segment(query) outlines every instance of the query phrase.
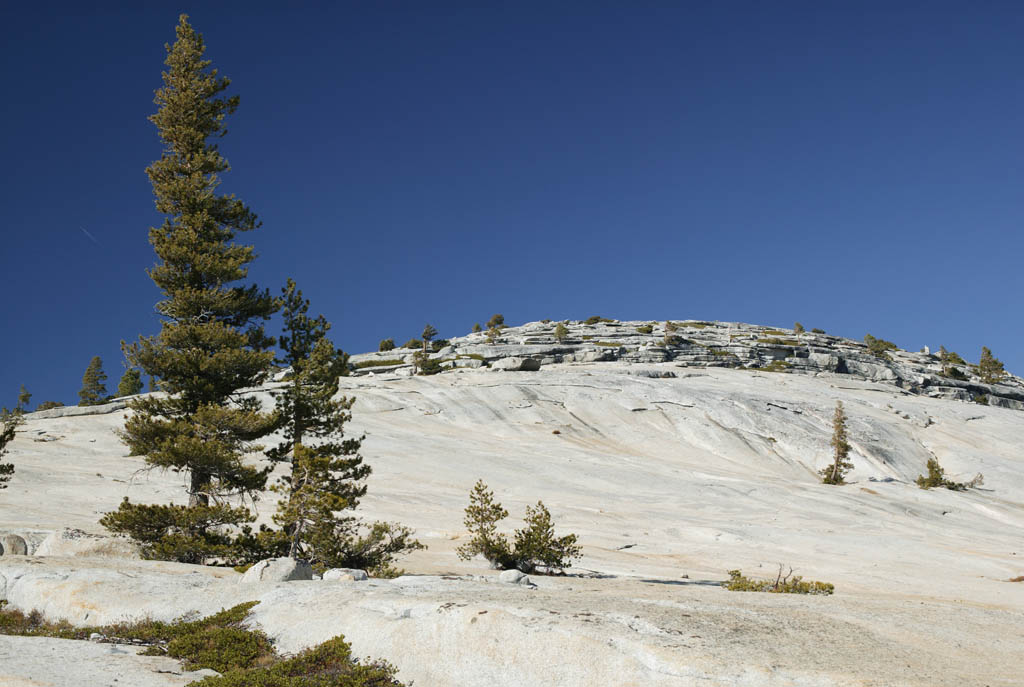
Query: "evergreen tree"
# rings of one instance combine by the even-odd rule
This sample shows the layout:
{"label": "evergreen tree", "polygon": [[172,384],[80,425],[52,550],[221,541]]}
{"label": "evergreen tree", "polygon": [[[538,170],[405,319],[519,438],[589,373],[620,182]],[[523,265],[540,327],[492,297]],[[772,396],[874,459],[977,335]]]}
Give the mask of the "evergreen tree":
{"label": "evergreen tree", "polygon": [[851,447],[848,441],[846,426],[846,417],[841,401],[837,401],[833,419],[833,435],[830,443],[834,450],[834,456],[833,463],[820,471],[823,483],[834,485],[841,485],[845,483],[844,479],[847,472],[854,467],[848,457]]}
{"label": "evergreen tree", "polygon": [[134,396],[142,392],[143,386],[140,371],[135,368],[128,368],[119,382],[117,393],[118,397]]}
{"label": "evergreen tree", "polygon": [[482,331],[481,325],[479,323],[475,323],[473,326],[472,331],[474,333],[478,333]]}
{"label": "evergreen tree", "polygon": [[37,406],[37,411],[41,411],[56,408],[62,407],[65,405],[61,402],[57,401],[44,401]]}
{"label": "evergreen tree", "polygon": [[27,391],[26,387],[22,383],[19,393],[16,407],[22,409],[23,412],[27,412],[29,407],[32,394]]}
{"label": "evergreen tree", "polygon": [[[0,460],[7,452],[9,444],[15,437],[17,427],[24,421],[22,417],[27,408],[22,404],[23,399],[27,404],[25,389],[23,385],[18,398],[18,403],[13,411],[9,411],[6,407],[0,409]],[[0,462],[0,489],[6,488],[15,471],[13,463]]]}
{"label": "evergreen tree", "polygon": [[554,330],[554,335],[555,339],[559,342],[563,342],[567,338],[568,334],[568,330],[562,322],[559,322],[556,326]]}
{"label": "evergreen tree", "polygon": [[806,331],[803,325],[799,322],[795,322],[793,328],[794,333],[799,334],[803,333]]}
{"label": "evergreen tree", "polygon": [[390,351],[395,349],[395,344],[394,339],[388,338],[380,341],[378,349],[381,353],[382,352]]}
{"label": "evergreen tree", "polygon": [[428,323],[424,328],[421,336],[422,340],[423,350],[426,351],[430,341],[439,333],[433,326]]}
{"label": "evergreen tree", "polygon": [[966,375],[956,366],[962,366],[967,364],[957,353],[949,351],[940,345],[939,357],[942,368],[941,374],[948,377],[959,379],[966,379]]}
{"label": "evergreen tree", "polygon": [[978,367],[978,372],[981,379],[984,383],[994,384],[999,382],[1004,378],[1005,374],[1003,363],[994,357],[988,347],[982,347],[981,356]]}
{"label": "evergreen tree", "polygon": [[83,376],[82,387],[79,393],[80,399],[79,406],[90,406],[104,403],[107,397],[107,391],[105,385],[107,377],[102,369],[102,359],[98,356],[94,356],[90,362]]}
{"label": "evergreen tree", "polygon": [[370,533],[371,542],[359,534],[361,522],[345,512],[355,509],[366,492],[365,480],[372,471],[359,454],[362,438],[344,438],[344,426],[351,418],[350,410],[355,399],[350,397],[336,398],[340,376],[348,374],[348,355],[336,348],[326,336],[331,326],[322,315],[315,318],[308,317],[309,303],[289,278],[282,297],[284,329],[280,342],[284,355],[277,361],[292,368],[290,383],[276,394],[277,411],[282,420],[282,442],[266,453],[273,462],[289,461],[291,469],[272,489],[282,495],[273,521],[282,527],[288,540],[288,556],[309,560],[319,568],[338,567],[356,561],[380,572],[388,567],[392,556],[419,547],[419,543],[409,539],[412,531],[385,523],[376,523]]}
{"label": "evergreen tree", "polygon": [[501,314],[494,314],[487,323],[487,327],[490,329],[501,328],[504,326],[505,322],[504,316]]}
{"label": "evergreen tree", "polygon": [[[224,119],[238,107],[238,96],[222,96],[231,82],[204,60],[205,44],[182,14],[176,30],[177,40],[168,50],[162,88],[156,92],[157,113],[151,117],[165,146],[161,158],[147,168],[159,212],[166,214],[162,227],[150,229],[150,240],[160,261],[148,273],[164,295],[156,307],[162,318],[160,334],[123,347],[129,363],[158,380],[166,398],[147,397],[134,400],[121,437],[135,455],[143,455],[150,466],[186,473],[189,507],[155,506],[151,508],[126,503],[100,521],[110,529],[137,537],[182,537],[200,543],[208,539],[214,528],[246,522],[251,518],[243,507],[226,511],[210,501],[234,495],[251,495],[264,487],[268,472],[245,464],[243,455],[263,449],[254,442],[274,430],[278,418],[261,411],[259,399],[238,392],[263,382],[274,360],[273,339],[265,335],[262,323],[278,309],[277,299],[254,285],[233,285],[247,277],[247,265],[256,257],[252,246],[235,243],[236,234],[258,228],[257,217],[239,198],[216,193],[220,174],[230,168],[213,140],[226,134]],[[170,552],[153,546],[157,556],[178,555],[188,547],[183,544]]]}

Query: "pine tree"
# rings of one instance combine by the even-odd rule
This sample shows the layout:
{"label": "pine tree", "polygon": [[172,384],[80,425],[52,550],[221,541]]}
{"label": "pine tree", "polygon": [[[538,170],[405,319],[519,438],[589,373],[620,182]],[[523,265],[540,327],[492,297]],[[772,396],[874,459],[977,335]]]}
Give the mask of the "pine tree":
{"label": "pine tree", "polygon": [[805,333],[805,329],[803,325],[799,322],[795,322],[793,328],[794,333],[798,334]]}
{"label": "pine tree", "polygon": [[472,332],[474,333],[478,333],[482,331],[482,329],[480,323],[475,323],[472,328]]}
{"label": "pine tree", "polygon": [[90,406],[104,403],[107,397],[107,391],[105,385],[107,377],[102,368],[102,359],[98,356],[94,356],[90,362],[83,376],[82,387],[79,393],[80,401],[78,406]]}
{"label": "pine tree", "polygon": [[428,323],[425,326],[421,335],[423,350],[426,351],[430,342],[439,333],[433,326]]}
{"label": "pine tree", "polygon": [[851,447],[848,441],[846,426],[846,417],[841,401],[837,401],[833,419],[833,435],[830,443],[834,450],[834,456],[833,463],[820,471],[823,483],[833,485],[841,485],[845,483],[844,479],[847,472],[854,467],[848,457]]}
{"label": "pine tree", "polygon": [[140,371],[135,368],[128,368],[119,382],[117,393],[118,397],[134,396],[142,392],[143,386]]}
{"label": "pine tree", "polygon": [[279,342],[285,354],[277,361],[293,370],[288,385],[276,393],[277,411],[283,422],[281,443],[266,453],[273,462],[290,462],[290,470],[272,489],[282,495],[273,521],[282,527],[288,540],[288,556],[309,560],[319,568],[339,567],[356,562],[380,572],[388,567],[393,556],[419,547],[419,543],[409,539],[410,531],[395,525],[376,523],[369,536],[373,542],[359,535],[360,521],[345,512],[355,509],[366,492],[365,480],[372,471],[359,454],[362,438],[344,438],[344,426],[351,418],[350,410],[355,399],[350,397],[336,398],[340,376],[348,374],[348,355],[336,348],[326,336],[331,326],[322,315],[315,318],[308,317],[309,303],[289,278],[282,297],[284,330]]}
{"label": "pine tree", "polygon": [[554,331],[554,335],[555,339],[559,342],[563,342],[567,338],[568,334],[568,330],[562,322],[559,322],[556,326]]}
{"label": "pine tree", "polygon": [[233,495],[251,495],[264,487],[268,472],[245,464],[243,455],[263,449],[254,442],[275,429],[277,417],[261,411],[259,399],[238,392],[263,382],[274,360],[273,339],[265,335],[262,323],[278,309],[277,299],[254,285],[231,285],[247,277],[247,265],[256,257],[252,246],[235,243],[236,234],[258,228],[257,217],[239,198],[216,193],[220,174],[230,168],[213,140],[225,135],[224,118],[236,110],[239,97],[222,95],[231,83],[204,59],[204,40],[181,14],[175,43],[168,47],[162,88],[156,92],[157,113],[151,117],[165,146],[161,158],[147,168],[159,212],[166,214],[162,227],[150,229],[150,240],[160,261],[148,273],[164,296],[156,307],[162,318],[160,334],[123,347],[129,364],[158,379],[165,398],[147,397],[131,401],[132,414],[120,436],[135,455],[143,455],[150,466],[186,473],[189,507],[141,506],[126,503],[100,521],[110,529],[138,538],[164,536],[187,542],[169,550],[154,546],[151,550],[194,563],[204,552],[188,552],[188,539],[199,544],[210,539],[212,529],[249,521],[246,508],[224,511],[218,500]]}
{"label": "pine tree", "polygon": [[489,329],[500,328],[504,326],[505,322],[504,316],[501,314],[494,314],[487,323],[487,326]]}
{"label": "pine tree", "polygon": [[945,347],[940,345],[939,357],[942,368],[941,374],[948,377],[959,379],[966,379],[966,375],[956,366],[966,365],[965,361],[957,353],[948,351]]}
{"label": "pine tree", "polygon": [[994,357],[988,347],[982,347],[981,356],[978,367],[978,372],[982,382],[993,384],[1000,382],[1004,378],[1005,374],[1003,363]]}
{"label": "pine tree", "polygon": [[378,351],[383,352],[390,351],[395,349],[395,344],[394,339],[388,338],[380,341]]}
{"label": "pine tree", "polygon": [[[0,409],[0,460],[6,454],[8,445],[15,437],[17,427],[24,421],[23,416],[26,411],[30,396],[22,385],[18,398],[18,402],[13,411],[9,411],[6,407]],[[4,489],[14,474],[14,464],[0,462],[0,489]]]}

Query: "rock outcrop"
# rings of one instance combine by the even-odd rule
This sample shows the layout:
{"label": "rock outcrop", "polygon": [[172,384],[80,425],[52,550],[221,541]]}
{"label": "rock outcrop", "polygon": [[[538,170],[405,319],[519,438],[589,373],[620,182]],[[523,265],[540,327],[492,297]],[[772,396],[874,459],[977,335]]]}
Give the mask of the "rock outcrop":
{"label": "rock outcrop", "polygon": [[[688,321],[675,321],[673,331],[666,331],[664,322],[602,320],[593,324],[577,321],[565,321],[567,335],[561,340],[555,339],[556,322],[535,322],[503,329],[493,342],[485,332],[450,339],[449,346],[431,356],[450,369],[487,365],[491,370],[522,371],[559,363],[625,362],[630,363],[672,363],[685,368],[726,367],[794,374],[831,374],[892,385],[912,394],[966,401],[976,401],[1024,411],[1024,379],[1008,374],[999,384],[983,383],[973,365],[959,366],[959,376],[946,376],[938,356],[930,353],[893,350],[876,355],[864,343],[822,333],[798,332],[742,323]],[[351,356],[355,374],[410,371],[413,350],[398,349],[385,352]]]}

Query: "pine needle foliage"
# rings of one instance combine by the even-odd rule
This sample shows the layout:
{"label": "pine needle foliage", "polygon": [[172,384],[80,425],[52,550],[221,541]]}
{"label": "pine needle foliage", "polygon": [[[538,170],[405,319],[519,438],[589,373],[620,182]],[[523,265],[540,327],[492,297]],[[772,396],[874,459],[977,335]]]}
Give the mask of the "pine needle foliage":
{"label": "pine needle foliage", "polygon": [[854,467],[848,457],[851,447],[848,441],[845,412],[841,401],[837,401],[833,419],[833,433],[830,443],[834,450],[833,463],[820,471],[823,483],[833,485],[844,485],[846,473]]}
{"label": "pine needle foliage", "polygon": [[[242,524],[250,519],[245,508],[228,509],[209,518],[210,503],[235,495],[252,495],[264,487],[268,472],[246,464],[242,456],[263,449],[255,442],[275,429],[278,418],[261,410],[259,399],[241,396],[239,391],[263,382],[274,360],[273,339],[265,335],[262,323],[278,309],[277,299],[255,285],[234,285],[247,277],[249,263],[256,257],[252,246],[235,242],[237,234],[258,228],[257,216],[239,199],[217,193],[221,174],[230,168],[214,140],[226,134],[225,118],[237,109],[239,97],[222,95],[231,83],[204,59],[205,43],[182,14],[176,29],[177,41],[168,47],[162,86],[156,93],[157,113],[150,117],[164,144],[163,154],[145,170],[152,183],[157,210],[166,216],[162,225],[148,232],[159,261],[148,273],[164,296],[155,308],[162,318],[160,334],[122,345],[129,364],[158,381],[166,396],[135,399],[121,437],[135,455],[142,455],[150,467],[185,473],[190,506],[202,511],[172,510],[161,514],[170,533],[180,529],[201,540],[209,534],[209,527]],[[155,513],[125,501],[110,523],[126,534],[142,530]],[[162,556],[179,548],[152,546],[153,555]],[[181,518],[177,524],[166,524],[166,518]],[[133,516],[140,520],[138,528],[131,525]]]}
{"label": "pine needle foliage", "polygon": [[955,379],[966,380],[967,377],[959,367],[967,365],[962,357],[955,352],[949,351],[943,346],[940,346],[939,357],[942,368],[941,375]]}
{"label": "pine needle foliage", "polygon": [[554,335],[555,339],[559,342],[564,342],[568,335],[568,330],[563,322],[559,322],[556,326],[554,330]]}
{"label": "pine needle foliage", "polygon": [[574,534],[556,538],[550,514],[542,502],[538,501],[536,507],[526,507],[526,527],[515,531],[511,543],[507,536],[497,531],[497,523],[508,516],[508,511],[495,501],[493,493],[482,480],[478,480],[470,494],[470,505],[465,509],[464,524],[472,536],[471,540],[457,548],[459,559],[468,560],[480,554],[496,569],[517,569],[525,573],[535,573],[540,565],[550,570],[569,567],[574,559],[579,558],[581,551]]}
{"label": "pine needle foliage", "polygon": [[90,406],[104,403],[107,398],[107,390],[105,384],[107,377],[102,368],[102,360],[100,356],[94,356],[87,367],[82,379],[82,387],[79,393],[80,401],[78,406]]}
{"label": "pine needle foliage", "polygon": [[421,337],[423,350],[426,351],[430,343],[438,334],[438,330],[428,323],[424,327]]}
{"label": "pine needle foliage", "polygon": [[140,371],[135,368],[128,368],[121,378],[118,385],[117,396],[122,397],[132,396],[140,394],[143,389],[143,384]]}
{"label": "pine needle foliage", "polygon": [[981,357],[978,366],[978,372],[979,376],[984,383],[993,384],[999,383],[1005,376],[1004,366],[1002,362],[994,357],[990,349],[986,347],[982,347]]}
{"label": "pine needle foliage", "polygon": [[920,475],[915,481],[918,486],[923,489],[938,488],[944,488],[955,491],[965,491],[969,488],[975,488],[982,485],[984,481],[983,475],[979,473],[972,479],[967,482],[957,482],[947,479],[944,474],[944,470],[939,463],[937,459],[933,457],[928,460],[926,466],[928,472],[928,476]]}

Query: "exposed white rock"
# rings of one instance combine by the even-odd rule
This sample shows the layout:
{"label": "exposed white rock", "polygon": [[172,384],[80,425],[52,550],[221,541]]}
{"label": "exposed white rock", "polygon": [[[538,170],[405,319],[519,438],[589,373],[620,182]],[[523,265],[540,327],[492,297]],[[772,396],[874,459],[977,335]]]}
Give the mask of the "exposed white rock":
{"label": "exposed white rock", "polygon": [[96,557],[135,558],[139,557],[139,547],[131,541],[124,538],[99,535],[72,528],[64,528],[51,534],[40,543],[34,554],[40,556],[73,556]]}
{"label": "exposed white rock", "polygon": [[18,535],[9,534],[4,536],[0,540],[0,555],[27,555],[28,551],[25,539]]}
{"label": "exposed white rock", "polygon": [[285,557],[262,560],[252,565],[244,574],[240,580],[241,583],[273,583],[312,579],[312,567],[308,562]]}
{"label": "exposed white rock", "polygon": [[368,575],[365,570],[345,568],[335,568],[324,571],[322,578],[325,581],[364,581],[368,580]]}
{"label": "exposed white rock", "polygon": [[509,584],[518,584],[527,585],[531,583],[529,576],[516,569],[502,571],[498,577],[501,582]]}

